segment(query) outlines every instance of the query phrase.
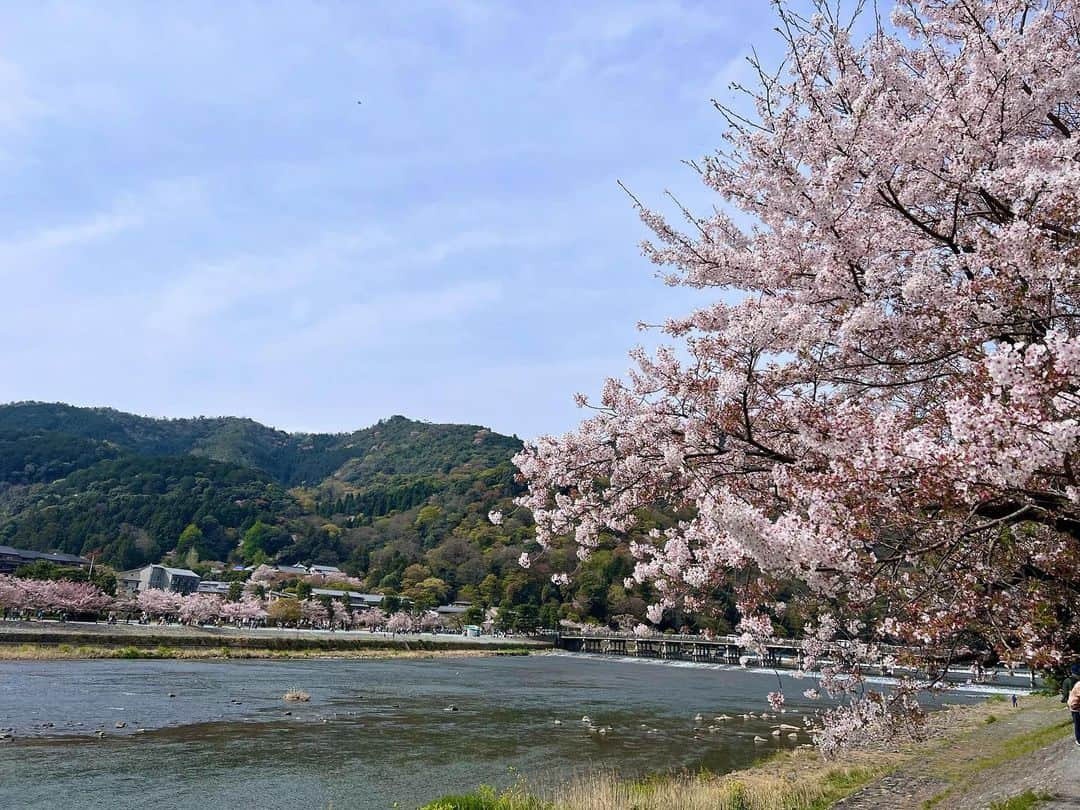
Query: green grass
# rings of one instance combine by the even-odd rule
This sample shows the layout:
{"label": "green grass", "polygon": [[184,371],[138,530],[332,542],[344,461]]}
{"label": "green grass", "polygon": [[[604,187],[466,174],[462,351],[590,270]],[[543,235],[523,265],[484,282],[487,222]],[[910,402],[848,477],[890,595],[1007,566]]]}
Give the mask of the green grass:
{"label": "green grass", "polygon": [[160,646],[154,649],[148,649],[131,646],[125,646],[112,651],[111,657],[123,659],[170,659],[178,657],[176,650],[164,646]]}
{"label": "green grass", "polygon": [[883,775],[882,769],[855,767],[857,768],[839,768],[831,770],[825,777],[825,793],[807,807],[807,810],[826,810],[838,801],[848,796]]}
{"label": "green grass", "polygon": [[512,788],[500,793],[492,787],[484,785],[473,793],[460,795],[445,796],[425,806],[420,810],[548,810],[551,805],[527,794],[521,790]]}
{"label": "green grass", "polygon": [[1050,726],[1020,735],[1006,741],[994,754],[977,760],[972,771],[973,774],[998,766],[1014,759],[1031,753],[1055,742],[1061,738],[1063,729],[1072,727],[1072,720],[1068,719],[1054,724]]}
{"label": "green grass", "polygon": [[490,786],[483,786],[473,793],[445,796],[425,806],[420,810],[602,810],[727,810],[759,810],[782,807],[786,810],[824,810],[886,772],[884,767],[833,766],[817,769],[804,757],[811,769],[797,783],[785,767],[779,772],[744,771],[726,776],[716,776],[705,772],[650,776],[635,780],[620,780],[617,774],[605,772],[579,778],[558,789],[549,801],[530,795],[524,781],[500,793]]}
{"label": "green grass", "polygon": [[[1053,743],[1060,739],[1065,728],[1073,725],[1070,719],[1011,738],[997,745],[993,753],[970,762],[965,762],[933,769],[952,782],[950,787],[922,804],[925,810],[936,807],[984,771],[997,767],[1015,759],[1022,757]],[[1021,808],[1034,805],[1017,805]]]}
{"label": "green grass", "polygon": [[990,810],[1030,810],[1053,797],[1044,792],[1038,792],[1028,789],[1022,793],[1007,799],[994,802],[990,806]]}

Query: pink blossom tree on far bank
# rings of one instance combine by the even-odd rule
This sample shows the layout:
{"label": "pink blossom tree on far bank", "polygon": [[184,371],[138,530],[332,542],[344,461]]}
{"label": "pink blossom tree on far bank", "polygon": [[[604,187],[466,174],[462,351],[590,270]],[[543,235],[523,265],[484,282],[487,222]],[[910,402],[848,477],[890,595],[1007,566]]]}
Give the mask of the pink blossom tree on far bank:
{"label": "pink blossom tree on far bank", "polygon": [[301,601],[300,606],[301,616],[303,620],[316,627],[322,626],[329,622],[330,618],[330,614],[326,607],[319,601],[311,599]]}
{"label": "pink blossom tree on far bank", "polygon": [[393,633],[406,633],[412,631],[414,624],[412,617],[406,612],[400,611],[391,615],[387,620],[385,625],[387,630]]}
{"label": "pink blossom tree on far bank", "polygon": [[[516,459],[530,489],[519,502],[533,511],[541,547],[571,535],[584,556],[607,534],[619,536],[633,528],[637,509],[663,503],[686,510],[685,520],[636,547],[635,581],[650,583],[658,597],[648,614],[655,623],[672,607],[708,610],[711,592],[738,577],[742,632],[757,640],[771,635],[780,583],[802,582],[815,612],[809,634],[819,644],[844,637],[948,649],[982,647],[1009,661],[1054,666],[1080,651],[1080,184],[1080,4],[1074,0],[899,0],[891,17],[859,42],[853,21],[838,19],[823,1],[809,18],[778,8],[788,58],[775,74],[760,66],[748,109],[716,105],[727,124],[725,149],[695,165],[705,183],[734,214],[685,215],[682,228],[640,206],[653,238],[643,248],[670,284],[714,292],[711,303],[661,326],[676,347],[632,354],[637,365],[626,380],[608,380],[591,416],[573,434],[539,439]],[[909,687],[857,697],[866,685],[855,670],[848,679],[823,678],[824,688],[848,698],[819,739],[827,748],[888,731],[913,710]]]}
{"label": "pink blossom tree on far bank", "polygon": [[183,603],[184,597],[176,593],[160,589],[146,589],[138,593],[135,600],[136,607],[151,617],[158,618],[179,616]]}
{"label": "pink blossom tree on far bank", "polygon": [[0,575],[0,606],[8,610],[38,610],[71,614],[96,614],[110,607],[114,602],[113,598],[91,583],[60,580],[39,580]]}
{"label": "pink blossom tree on far bank", "polygon": [[429,632],[434,632],[443,627],[443,621],[441,616],[437,613],[433,611],[425,611],[419,618],[419,627],[422,631]]}
{"label": "pink blossom tree on far bank", "polygon": [[182,622],[190,624],[200,624],[216,620],[221,614],[225,601],[216,595],[195,593],[182,597],[179,601],[178,616]]}
{"label": "pink blossom tree on far bank", "polygon": [[28,595],[25,584],[26,580],[6,575],[0,575],[0,607],[6,611],[20,611],[29,608]]}
{"label": "pink blossom tree on far bank", "polygon": [[56,610],[72,614],[97,614],[109,608],[114,602],[113,598],[91,583],[56,580],[40,582],[40,599],[47,609]]}
{"label": "pink blossom tree on far bank", "polygon": [[221,605],[219,614],[223,620],[239,624],[247,624],[264,621],[268,615],[264,605],[260,600],[245,595],[239,602],[227,602]]}
{"label": "pink blossom tree on far bank", "polygon": [[388,617],[386,613],[378,608],[370,608],[365,610],[359,611],[355,615],[355,619],[358,625],[369,630],[374,630],[385,625]]}

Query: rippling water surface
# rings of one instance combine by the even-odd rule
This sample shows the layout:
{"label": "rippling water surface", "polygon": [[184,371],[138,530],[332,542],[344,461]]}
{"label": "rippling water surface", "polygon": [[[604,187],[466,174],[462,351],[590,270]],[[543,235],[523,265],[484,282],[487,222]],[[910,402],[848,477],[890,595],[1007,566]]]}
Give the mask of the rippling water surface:
{"label": "rippling water surface", "polygon": [[[796,723],[809,706],[799,696],[808,683],[784,679],[792,711],[778,719],[713,721],[714,715],[767,711],[763,695],[777,684],[775,675],[727,668],[681,667],[553,655],[512,658],[213,662],[191,661],[0,662],[0,727],[15,727],[15,741],[0,745],[0,808],[299,808],[412,808],[443,793],[471,790],[481,783],[507,784],[520,774],[535,782],[553,783],[579,771],[613,766],[628,775],[686,767],[725,770],[749,763],[764,750],[796,744],[768,734],[775,722]],[[311,693],[309,704],[284,703],[281,696],[292,687]],[[606,735],[591,733],[581,721],[583,714],[612,730]],[[694,732],[696,713],[720,730]],[[753,744],[755,734],[769,738],[765,746]]]}

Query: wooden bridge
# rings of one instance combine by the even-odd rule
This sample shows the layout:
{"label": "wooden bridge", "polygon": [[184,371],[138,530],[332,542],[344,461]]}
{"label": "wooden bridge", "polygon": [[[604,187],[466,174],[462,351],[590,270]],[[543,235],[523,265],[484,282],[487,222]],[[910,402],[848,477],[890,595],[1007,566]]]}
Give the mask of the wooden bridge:
{"label": "wooden bridge", "polygon": [[777,641],[766,646],[764,660],[759,651],[745,648],[734,635],[710,639],[688,636],[656,637],[639,637],[631,635],[560,634],[556,640],[556,647],[567,651],[585,653],[737,665],[795,668],[800,664],[803,652],[798,641]]}
{"label": "wooden bridge", "polygon": [[[554,638],[556,648],[572,652],[769,668],[778,669],[800,669],[805,652],[802,641],[797,639],[775,639],[765,646],[764,655],[742,644],[737,636],[702,637],[698,636],[638,636],[627,634],[578,632],[561,633]],[[912,657],[914,650],[890,645],[877,645],[878,659],[860,662],[864,674],[887,675],[910,675],[933,678],[941,677],[953,682],[971,679],[980,682],[988,680],[1011,686],[1022,686],[1025,680],[1033,689],[1040,680],[1031,668],[1023,667],[1010,671],[993,667],[992,674],[981,670],[972,674],[967,665],[975,659],[970,650],[963,650],[950,662],[947,651],[934,649],[917,651],[922,663],[917,670],[899,661]],[[843,641],[827,645],[823,655],[818,657],[818,664],[846,656]]]}

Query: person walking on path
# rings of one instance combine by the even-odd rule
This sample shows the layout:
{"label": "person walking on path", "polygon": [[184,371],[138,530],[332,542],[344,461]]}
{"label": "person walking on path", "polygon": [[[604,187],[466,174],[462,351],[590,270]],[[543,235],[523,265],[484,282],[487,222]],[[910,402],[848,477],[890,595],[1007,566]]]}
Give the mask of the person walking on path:
{"label": "person walking on path", "polygon": [[1062,683],[1061,702],[1066,703],[1070,692],[1072,688],[1080,678],[1080,662],[1072,664],[1068,673]]}
{"label": "person walking on path", "polygon": [[1068,699],[1067,703],[1072,715],[1074,730],[1075,745],[1080,746],[1080,679],[1074,683],[1068,695]]}

